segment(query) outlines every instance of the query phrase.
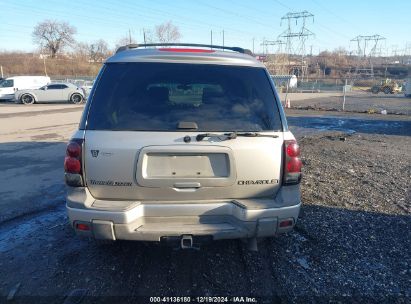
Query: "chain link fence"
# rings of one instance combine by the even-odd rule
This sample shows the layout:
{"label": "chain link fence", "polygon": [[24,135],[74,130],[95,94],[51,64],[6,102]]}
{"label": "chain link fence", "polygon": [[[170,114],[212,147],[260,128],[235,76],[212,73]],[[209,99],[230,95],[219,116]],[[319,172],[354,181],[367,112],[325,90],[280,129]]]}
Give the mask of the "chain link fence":
{"label": "chain link fence", "polygon": [[[411,116],[411,98],[405,96],[406,79],[397,80],[385,79],[343,79],[345,78],[331,79],[317,78],[297,82],[297,86],[288,89],[282,84],[277,87],[284,105],[286,105],[286,99],[289,100],[291,108],[316,110],[337,111],[342,111],[374,114],[374,113],[406,115]],[[51,78],[53,82],[69,82],[83,88],[87,96],[96,78],[88,76],[59,76]]]}
{"label": "chain link fence", "polygon": [[95,77],[89,76],[55,76],[51,77],[51,82],[56,82],[71,83],[77,86],[82,89],[86,98],[87,98],[89,94],[94,83]]}
{"label": "chain link fence", "polygon": [[[411,98],[407,97],[406,86],[405,80],[375,79],[359,79],[355,80],[351,79],[309,79],[303,82],[299,81],[296,87],[288,89],[284,87],[277,87],[283,103],[291,108],[313,110],[344,111],[350,112],[367,113],[393,114],[404,115],[411,115]],[[287,98],[289,103],[285,102]]]}

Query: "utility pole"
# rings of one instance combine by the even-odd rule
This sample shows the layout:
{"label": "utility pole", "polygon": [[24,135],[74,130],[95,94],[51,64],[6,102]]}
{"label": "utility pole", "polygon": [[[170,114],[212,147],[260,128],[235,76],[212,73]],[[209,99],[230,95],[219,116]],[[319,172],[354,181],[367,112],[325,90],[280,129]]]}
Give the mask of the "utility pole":
{"label": "utility pole", "polygon": [[[224,38],[225,38],[224,35],[224,29],[222,32],[222,46],[224,47],[225,44],[223,43],[225,43]],[[224,52],[224,49],[223,50]]]}
{"label": "utility pole", "polygon": [[252,43],[253,54],[255,54],[254,45],[255,39],[253,36]]}
{"label": "utility pole", "polygon": [[145,28],[143,28],[143,36],[144,44],[146,44],[146,37]]}
{"label": "utility pole", "polygon": [[392,56],[397,57],[398,47],[398,45],[393,45],[391,46],[392,52]]}
{"label": "utility pole", "polygon": [[[45,76],[49,76],[47,74],[46,62],[44,54],[43,56],[43,60],[44,70]],[[3,77],[3,73],[1,70],[2,74],[2,78]]]}
{"label": "utility pole", "polygon": [[[278,36],[279,41],[283,39],[286,41],[286,52],[288,55],[288,61],[289,69],[296,70],[301,78],[303,80],[307,72],[308,65],[305,59],[306,52],[305,45],[306,40],[311,36],[315,36],[313,32],[306,28],[306,20],[311,18],[314,23],[314,15],[306,10],[301,12],[290,12],[281,18],[281,26],[283,21],[287,21],[288,26],[286,30]],[[290,63],[290,56],[294,54],[301,57],[301,64],[296,66],[292,67]],[[296,26],[300,21],[300,25],[299,29],[296,29],[291,25],[295,23]],[[298,48],[296,50],[292,47],[298,42]]]}
{"label": "utility pole", "polygon": [[266,56],[267,52],[267,47],[266,42],[267,40],[265,38],[264,36],[263,41],[263,42],[259,45],[263,47],[263,54],[265,54]]}
{"label": "utility pole", "polygon": [[347,79],[345,79],[345,84],[343,88],[343,101],[342,110],[345,111],[346,95],[347,83]]}
{"label": "utility pole", "polygon": [[210,44],[212,47],[213,43],[213,32],[211,29],[211,44]]}
{"label": "utility pole", "polygon": [[131,31],[129,28],[129,44],[131,44]]}

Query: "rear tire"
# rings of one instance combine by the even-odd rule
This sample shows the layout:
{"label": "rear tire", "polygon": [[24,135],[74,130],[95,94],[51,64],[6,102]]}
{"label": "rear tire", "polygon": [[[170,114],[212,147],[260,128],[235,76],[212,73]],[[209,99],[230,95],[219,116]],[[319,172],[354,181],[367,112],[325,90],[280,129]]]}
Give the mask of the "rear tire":
{"label": "rear tire", "polygon": [[374,94],[378,94],[379,92],[379,88],[377,87],[372,87],[371,92]]}
{"label": "rear tire", "polygon": [[28,105],[33,104],[35,103],[35,99],[33,95],[26,93],[27,94],[23,94],[20,98],[20,100],[23,104]]}
{"label": "rear tire", "polygon": [[71,95],[70,100],[73,104],[80,104],[82,103],[84,99],[82,95],[78,93],[75,93]]}
{"label": "rear tire", "polygon": [[386,94],[391,94],[392,92],[391,88],[389,87],[384,87],[383,92]]}

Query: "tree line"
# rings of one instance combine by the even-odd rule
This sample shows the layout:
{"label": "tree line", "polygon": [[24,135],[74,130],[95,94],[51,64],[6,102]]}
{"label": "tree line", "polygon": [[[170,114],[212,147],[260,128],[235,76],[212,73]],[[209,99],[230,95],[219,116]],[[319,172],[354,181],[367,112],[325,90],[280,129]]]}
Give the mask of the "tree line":
{"label": "tree line", "polygon": [[[72,52],[77,57],[93,62],[101,62],[110,55],[113,51],[105,40],[101,39],[91,42],[84,42],[78,41],[74,38],[77,33],[77,29],[66,21],[50,20],[44,20],[36,25],[32,33],[33,42],[39,47],[41,53],[55,59],[60,54]],[[178,28],[170,20],[154,27],[153,29],[145,30],[145,42],[148,43],[160,42],[164,43],[177,42],[181,39],[181,34]],[[117,42],[115,48],[131,43],[138,43],[130,34],[129,36],[120,38]]]}

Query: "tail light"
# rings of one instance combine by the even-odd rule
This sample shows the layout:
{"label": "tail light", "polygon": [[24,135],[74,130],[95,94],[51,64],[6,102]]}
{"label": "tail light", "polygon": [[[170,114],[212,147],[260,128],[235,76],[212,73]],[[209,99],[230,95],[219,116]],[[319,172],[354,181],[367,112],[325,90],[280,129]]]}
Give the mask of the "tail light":
{"label": "tail light", "polygon": [[298,184],[301,180],[301,173],[302,163],[300,157],[300,150],[299,146],[295,140],[286,140],[284,145],[285,149],[284,154],[285,154],[284,163],[284,169],[283,184],[287,185]]}
{"label": "tail light", "polygon": [[89,231],[91,230],[89,225],[88,224],[80,223],[76,223],[75,226],[76,229],[84,231]]}
{"label": "tail light", "polygon": [[82,153],[83,139],[72,139],[68,144],[66,150],[66,154],[64,162],[65,177],[65,181],[68,186],[76,187],[80,187],[84,185],[83,181],[82,172]]}
{"label": "tail light", "polygon": [[279,224],[280,229],[281,228],[284,228],[293,226],[294,221],[291,219],[284,219],[286,220],[281,220]]}

